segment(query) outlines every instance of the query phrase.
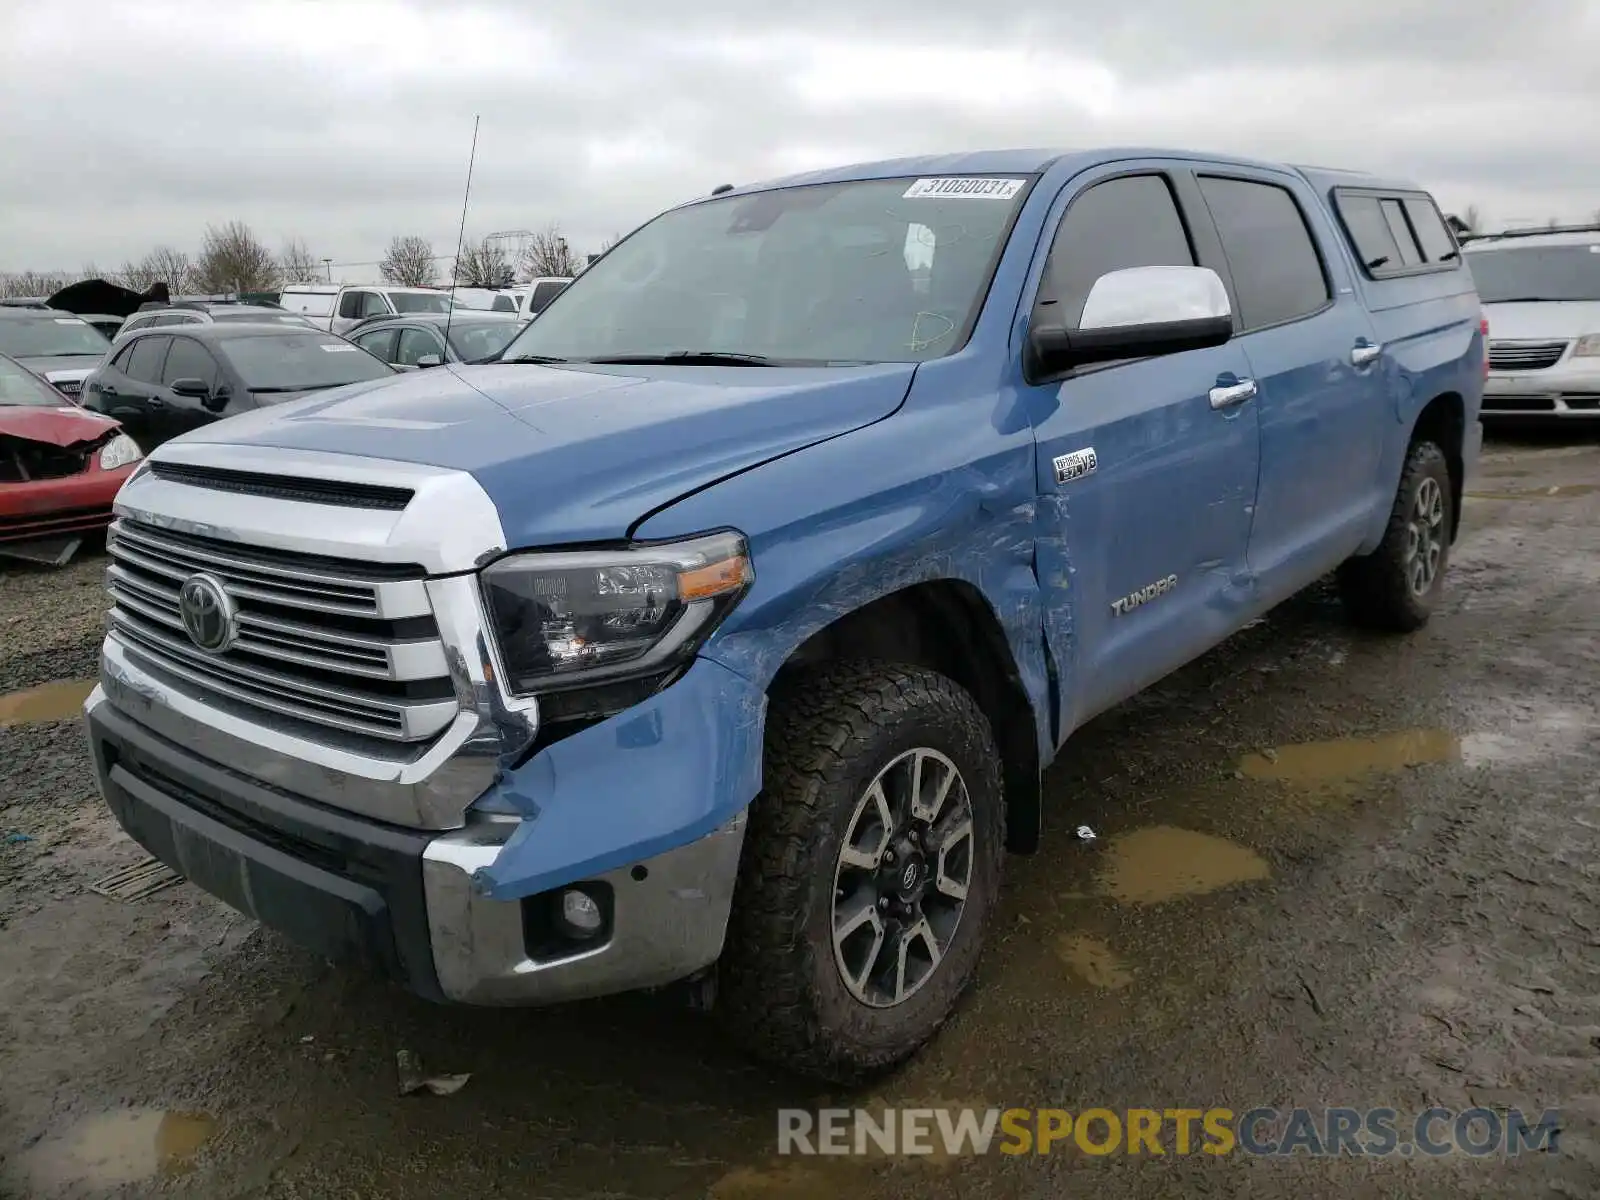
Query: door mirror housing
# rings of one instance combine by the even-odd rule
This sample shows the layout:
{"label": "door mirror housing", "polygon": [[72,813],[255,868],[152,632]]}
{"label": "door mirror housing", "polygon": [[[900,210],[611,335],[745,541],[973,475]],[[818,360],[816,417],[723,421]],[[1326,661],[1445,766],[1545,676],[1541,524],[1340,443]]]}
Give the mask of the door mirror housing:
{"label": "door mirror housing", "polygon": [[1051,375],[1075,367],[1094,363],[1169,354],[1221,345],[1233,336],[1231,304],[1221,278],[1210,268],[1187,266],[1146,266],[1113,271],[1101,276],[1091,288],[1076,329],[1047,323],[1031,327],[1028,342],[1030,374]]}
{"label": "door mirror housing", "polygon": [[425,368],[436,367],[442,365],[442,359],[440,355],[436,354],[429,354],[419,357],[416,364],[417,368]]}
{"label": "door mirror housing", "polygon": [[170,384],[170,389],[175,395],[192,398],[207,399],[211,396],[211,388],[204,380],[197,378],[181,378]]}

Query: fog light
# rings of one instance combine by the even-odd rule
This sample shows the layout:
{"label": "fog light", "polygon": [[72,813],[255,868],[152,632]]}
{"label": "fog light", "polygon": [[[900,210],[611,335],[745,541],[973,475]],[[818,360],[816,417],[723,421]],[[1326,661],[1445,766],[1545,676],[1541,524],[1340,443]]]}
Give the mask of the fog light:
{"label": "fog light", "polygon": [[603,915],[599,904],[587,893],[579,889],[566,889],[560,895],[560,920],[572,937],[589,938],[599,933],[603,924]]}

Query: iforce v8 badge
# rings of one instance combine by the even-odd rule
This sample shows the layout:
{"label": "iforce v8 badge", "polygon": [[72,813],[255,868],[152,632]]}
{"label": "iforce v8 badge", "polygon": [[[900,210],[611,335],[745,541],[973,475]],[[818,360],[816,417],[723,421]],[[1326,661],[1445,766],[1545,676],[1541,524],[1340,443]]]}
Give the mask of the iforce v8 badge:
{"label": "iforce v8 badge", "polygon": [[1092,447],[1056,457],[1053,461],[1057,485],[1064,484],[1083,477],[1095,471],[1097,467],[1096,451]]}

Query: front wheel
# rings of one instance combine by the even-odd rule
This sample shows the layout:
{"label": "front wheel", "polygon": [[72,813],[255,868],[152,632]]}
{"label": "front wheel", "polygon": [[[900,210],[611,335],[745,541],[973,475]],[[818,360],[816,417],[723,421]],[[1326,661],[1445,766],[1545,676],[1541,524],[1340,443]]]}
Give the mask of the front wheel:
{"label": "front wheel", "polygon": [[1407,633],[1427,623],[1442,592],[1453,526],[1453,496],[1447,459],[1438,444],[1421,440],[1410,447],[1383,540],[1372,554],[1348,560],[1337,573],[1340,590],[1348,612],[1362,626]]}
{"label": "front wheel", "polygon": [[721,975],[719,1002],[734,1036],[756,1055],[791,1069],[839,1083],[854,1082],[904,1061],[934,1035],[972,979],[1002,870],[1004,814],[999,757],[988,722],[968,693],[944,676],[918,668],[878,663],[840,663],[803,675],[773,696],[768,721],[765,786],[752,807]]}

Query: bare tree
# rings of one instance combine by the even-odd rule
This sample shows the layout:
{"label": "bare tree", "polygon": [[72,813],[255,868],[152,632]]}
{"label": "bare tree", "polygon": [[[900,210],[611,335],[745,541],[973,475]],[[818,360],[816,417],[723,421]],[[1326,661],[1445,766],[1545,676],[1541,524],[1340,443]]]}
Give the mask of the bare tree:
{"label": "bare tree", "polygon": [[279,266],[282,283],[304,283],[317,281],[322,274],[323,269],[319,260],[313,256],[306,242],[299,238],[291,238],[285,245],[279,257]]}
{"label": "bare tree", "polygon": [[520,265],[523,280],[548,276],[569,277],[576,275],[580,266],[579,261],[557,225],[552,223],[542,231],[533,235],[523,253]]}
{"label": "bare tree", "polygon": [[195,272],[197,285],[202,291],[211,293],[268,291],[279,286],[280,271],[276,258],[242,221],[232,221],[220,227],[207,226]]}
{"label": "bare tree", "polygon": [[508,286],[515,281],[515,273],[503,249],[498,243],[486,239],[476,245],[467,247],[456,260],[455,282],[461,286],[485,288],[495,288]]}
{"label": "bare tree", "polygon": [[406,286],[433,286],[436,272],[432,247],[428,240],[419,236],[397,236],[392,239],[386,255],[379,268],[382,278],[392,284]]}
{"label": "bare tree", "polygon": [[0,297],[46,297],[65,286],[69,280],[57,273],[27,270],[17,273],[11,273],[0,277]]}
{"label": "bare tree", "polygon": [[137,291],[146,291],[156,282],[165,283],[171,294],[175,295],[194,290],[194,267],[186,253],[164,246],[158,246],[138,262],[125,262],[118,276],[123,285]]}

